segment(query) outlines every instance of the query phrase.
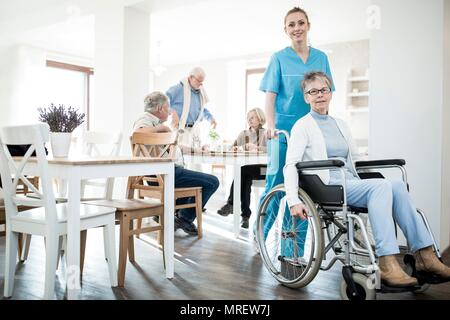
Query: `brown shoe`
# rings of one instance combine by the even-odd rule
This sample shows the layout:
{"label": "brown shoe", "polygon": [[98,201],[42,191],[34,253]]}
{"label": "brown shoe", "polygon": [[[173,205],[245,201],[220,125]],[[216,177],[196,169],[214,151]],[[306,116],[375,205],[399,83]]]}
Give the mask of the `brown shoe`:
{"label": "brown shoe", "polygon": [[419,272],[429,272],[434,274],[444,279],[450,279],[450,268],[445,265],[438,259],[431,246],[418,250],[415,254],[416,262],[416,270]]}
{"label": "brown shoe", "polygon": [[383,256],[379,258],[379,262],[381,281],[385,284],[391,287],[408,287],[418,285],[417,279],[410,276],[406,274],[400,266],[394,255],[386,255],[388,256]]}

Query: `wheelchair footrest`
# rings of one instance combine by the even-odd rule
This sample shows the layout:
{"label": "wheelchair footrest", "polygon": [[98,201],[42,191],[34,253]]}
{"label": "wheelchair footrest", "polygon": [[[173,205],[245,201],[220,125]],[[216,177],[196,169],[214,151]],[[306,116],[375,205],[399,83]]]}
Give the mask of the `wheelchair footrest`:
{"label": "wheelchair footrest", "polygon": [[444,278],[436,274],[429,272],[419,271],[418,270],[416,274],[419,284],[426,284],[424,283],[433,284],[438,284],[450,281],[450,278]]}
{"label": "wheelchair footrest", "polygon": [[421,286],[415,286],[401,287],[397,287],[389,286],[385,284],[381,283],[381,288],[376,290],[379,292],[384,293],[395,293],[410,292],[415,291],[421,288]]}

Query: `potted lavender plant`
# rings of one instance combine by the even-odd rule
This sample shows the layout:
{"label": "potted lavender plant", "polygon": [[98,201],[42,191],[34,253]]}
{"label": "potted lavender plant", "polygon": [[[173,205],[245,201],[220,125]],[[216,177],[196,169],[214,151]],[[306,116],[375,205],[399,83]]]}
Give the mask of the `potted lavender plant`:
{"label": "potted lavender plant", "polygon": [[75,109],[69,106],[68,108],[61,104],[57,107],[52,103],[49,108],[38,108],[39,116],[39,121],[49,124],[50,130],[50,139],[52,151],[54,157],[66,157],[68,156],[71,140],[71,134],[76,128],[84,122],[85,115],[84,113],[80,113]]}

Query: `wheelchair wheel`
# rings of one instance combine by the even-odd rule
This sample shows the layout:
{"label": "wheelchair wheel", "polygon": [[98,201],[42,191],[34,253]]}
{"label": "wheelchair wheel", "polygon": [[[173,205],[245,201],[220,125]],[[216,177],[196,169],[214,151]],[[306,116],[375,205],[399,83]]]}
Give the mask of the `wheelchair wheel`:
{"label": "wheelchair wheel", "polygon": [[341,280],[340,291],[340,295],[342,300],[376,300],[376,290],[369,285],[370,281],[367,276],[359,273],[353,273],[352,276],[354,282],[356,286],[357,292],[356,296],[352,296],[344,279]]}
{"label": "wheelchair wheel", "polygon": [[299,197],[308,209],[308,216],[306,220],[302,220],[296,217],[292,219],[286,200],[286,193],[283,185],[278,185],[269,192],[263,200],[258,211],[256,230],[256,237],[261,256],[264,264],[267,269],[275,279],[284,285],[293,288],[297,288],[304,287],[313,280],[320,268],[321,263],[323,259],[324,242],[320,219],[314,204],[307,194],[301,188],[299,191]]}

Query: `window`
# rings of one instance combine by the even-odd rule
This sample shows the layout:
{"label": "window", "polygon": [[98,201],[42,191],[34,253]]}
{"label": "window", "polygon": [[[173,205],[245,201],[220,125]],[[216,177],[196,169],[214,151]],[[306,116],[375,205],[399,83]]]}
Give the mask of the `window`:
{"label": "window", "polygon": [[264,92],[260,91],[259,88],[262,79],[266,68],[257,68],[255,69],[247,69],[246,72],[246,113],[253,108],[258,107],[264,110],[265,100],[265,96]]}
{"label": "window", "polygon": [[46,76],[46,102],[45,106],[49,106],[52,103],[56,105],[63,104],[66,106],[70,106],[86,114],[85,123],[77,130],[89,130],[89,111],[91,96],[93,69],[91,68],[47,60]]}

